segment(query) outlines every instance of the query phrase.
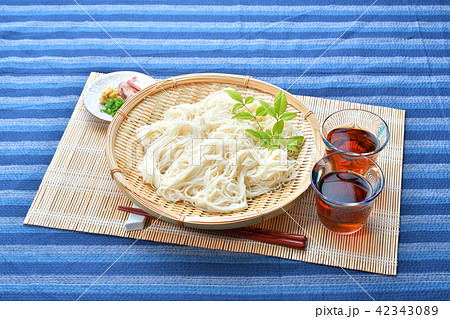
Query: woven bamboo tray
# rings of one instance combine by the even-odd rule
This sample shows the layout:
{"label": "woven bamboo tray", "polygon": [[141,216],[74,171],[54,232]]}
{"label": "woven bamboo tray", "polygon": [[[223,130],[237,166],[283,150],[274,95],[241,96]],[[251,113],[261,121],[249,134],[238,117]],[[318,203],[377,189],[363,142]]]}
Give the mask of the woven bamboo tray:
{"label": "woven bamboo tray", "polygon": [[170,107],[184,103],[194,103],[203,99],[212,93],[225,88],[231,88],[241,93],[244,97],[250,95],[257,99],[272,103],[280,88],[259,80],[247,76],[207,73],[177,76],[154,84],[135,95],[119,110],[110,125],[108,130],[106,152],[107,160],[112,176],[120,189],[133,203],[154,216],[166,221],[189,227],[207,229],[225,229],[245,226],[264,221],[278,215],[287,209],[300,195],[306,191],[310,184],[309,174],[313,165],[323,154],[324,146],[321,140],[319,130],[319,124],[313,112],[292,95],[286,92],[289,112],[298,112],[298,116],[290,122],[299,129],[305,137],[305,141],[296,162],[297,177],[288,185],[279,190],[256,197],[249,202],[249,206],[246,210],[228,213],[217,213],[204,211],[182,202],[175,203],[166,201],[156,193],[154,188],[144,183],[137,169],[142,162],[144,151],[136,137],[136,130],[140,127],[162,119],[164,112]]}

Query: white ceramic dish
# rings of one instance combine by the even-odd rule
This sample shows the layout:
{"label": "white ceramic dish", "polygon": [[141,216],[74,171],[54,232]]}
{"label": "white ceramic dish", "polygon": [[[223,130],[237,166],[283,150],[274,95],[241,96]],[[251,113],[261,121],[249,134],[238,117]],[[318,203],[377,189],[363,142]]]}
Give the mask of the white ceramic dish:
{"label": "white ceramic dish", "polygon": [[141,89],[143,89],[156,82],[156,80],[149,76],[145,74],[137,72],[127,71],[121,71],[119,72],[115,72],[109,73],[97,79],[89,85],[84,94],[84,103],[87,109],[91,114],[100,119],[110,122],[113,117],[106,113],[99,111],[103,107],[100,103],[100,97],[102,92],[109,87],[117,88],[118,84],[126,81],[134,77],[137,77],[138,85]]}

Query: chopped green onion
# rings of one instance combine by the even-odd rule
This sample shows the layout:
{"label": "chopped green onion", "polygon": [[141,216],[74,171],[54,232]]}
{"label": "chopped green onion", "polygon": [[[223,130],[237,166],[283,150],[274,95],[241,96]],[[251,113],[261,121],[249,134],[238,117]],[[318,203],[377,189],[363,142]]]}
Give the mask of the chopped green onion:
{"label": "chopped green onion", "polygon": [[101,112],[104,112],[111,115],[112,116],[114,116],[118,110],[124,103],[125,102],[121,99],[118,98],[114,99],[109,99],[105,105],[105,109],[100,109]]}

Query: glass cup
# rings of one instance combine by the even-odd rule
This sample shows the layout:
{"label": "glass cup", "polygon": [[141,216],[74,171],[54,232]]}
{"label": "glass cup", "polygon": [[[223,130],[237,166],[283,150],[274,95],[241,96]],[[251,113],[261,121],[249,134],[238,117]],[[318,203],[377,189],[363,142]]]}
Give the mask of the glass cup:
{"label": "glass cup", "polygon": [[377,115],[368,111],[357,109],[346,109],[334,113],[328,116],[323,122],[320,129],[321,136],[326,146],[327,154],[338,152],[343,153],[350,157],[359,157],[364,156],[376,161],[379,154],[388,143],[390,135],[388,127],[384,120]]}
{"label": "glass cup", "polygon": [[342,153],[332,153],[319,160],[312,169],[311,176],[311,184],[316,196],[316,202],[318,217],[322,224],[330,231],[340,234],[351,234],[361,229],[369,217],[373,207],[374,201],[382,191],[384,184],[384,177],[381,169],[374,161],[367,157],[354,157],[348,156]]}

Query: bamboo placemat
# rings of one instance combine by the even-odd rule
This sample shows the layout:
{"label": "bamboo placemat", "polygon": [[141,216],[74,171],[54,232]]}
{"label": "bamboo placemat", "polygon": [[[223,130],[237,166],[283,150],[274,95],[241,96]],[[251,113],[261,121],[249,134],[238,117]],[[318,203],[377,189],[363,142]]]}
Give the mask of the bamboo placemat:
{"label": "bamboo placemat", "polygon": [[[320,123],[328,114],[346,108],[360,108],[379,114],[388,124],[391,134],[390,142],[377,160],[387,178],[385,188],[375,203],[371,217],[363,229],[353,235],[339,236],[324,229],[316,216],[314,194],[310,188],[287,213],[257,225],[261,227],[288,232],[303,233],[309,237],[308,248],[304,251],[216,234],[211,231],[184,228],[162,221],[147,220],[146,229],[126,232],[124,224],[129,214],[117,211],[117,205],[131,206],[131,202],[121,193],[111,178],[105,159],[104,149],[108,123],[95,118],[85,108],[82,95],[79,100],[23,224],[156,241],[238,252],[253,253],[389,275],[395,275],[397,271],[397,256],[399,228],[405,111],[382,107],[303,96],[297,96],[300,101],[313,111]],[[102,73],[91,73],[87,83],[94,81]]]}

